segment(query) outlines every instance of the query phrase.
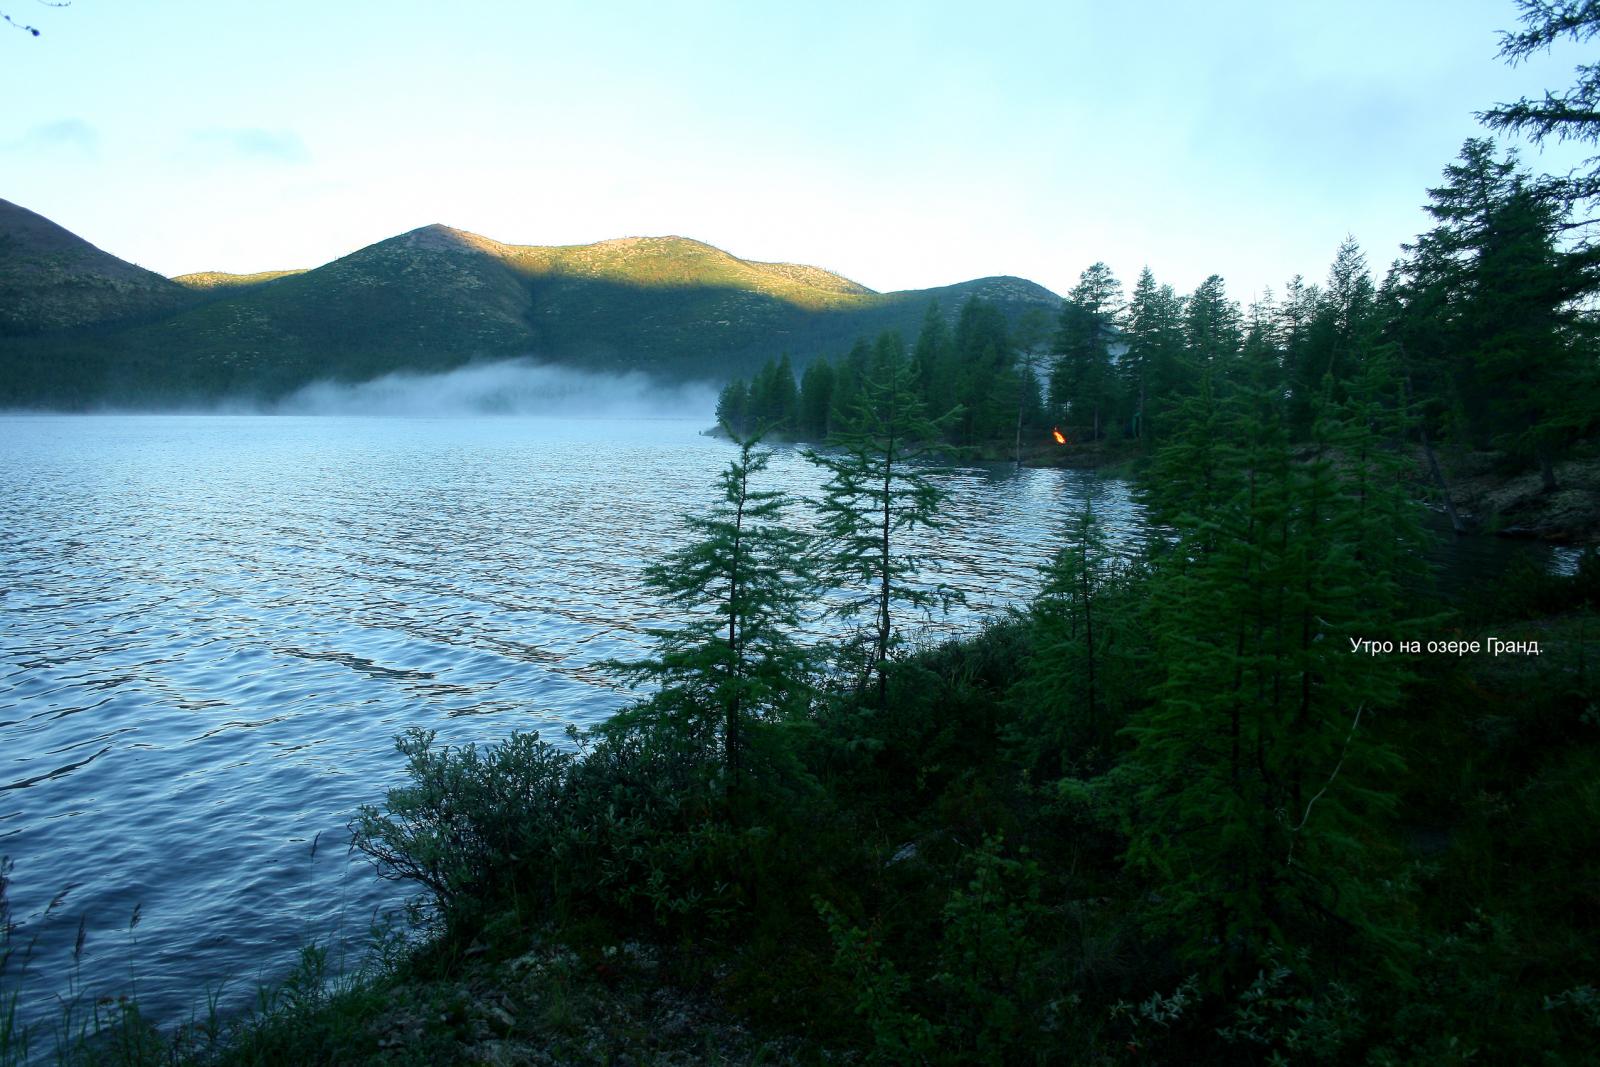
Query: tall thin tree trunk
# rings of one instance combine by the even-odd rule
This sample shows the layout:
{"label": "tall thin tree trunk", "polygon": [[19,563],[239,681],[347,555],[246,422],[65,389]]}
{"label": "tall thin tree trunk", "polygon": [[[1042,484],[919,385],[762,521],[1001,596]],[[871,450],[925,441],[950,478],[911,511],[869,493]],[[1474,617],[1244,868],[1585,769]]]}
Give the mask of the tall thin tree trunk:
{"label": "tall thin tree trunk", "polygon": [[1548,450],[1540,445],[1536,450],[1536,456],[1540,470],[1543,491],[1548,493],[1557,491],[1558,486],[1552,462]]}
{"label": "tall thin tree trunk", "polygon": [[890,563],[891,497],[895,418],[896,414],[896,394],[891,390],[889,401],[889,430],[885,449],[882,505],[883,511],[881,528],[880,557],[881,572],[878,637],[876,652],[879,689],[878,707],[887,708],[887,677],[886,664],[890,635]]}
{"label": "tall thin tree trunk", "polygon": [[1143,357],[1141,359],[1139,377],[1139,394],[1137,418],[1138,422],[1138,432],[1137,437],[1141,444],[1146,444],[1146,370]]}
{"label": "tall thin tree trunk", "polygon": [[1019,470],[1022,464],[1021,449],[1021,433],[1023,417],[1022,405],[1019,398],[1019,404],[1016,425],[1015,454],[1015,468]]}
{"label": "tall thin tree trunk", "polygon": [[731,658],[729,669],[733,673],[735,684],[726,709],[725,736],[726,759],[730,778],[730,788],[737,788],[740,772],[738,726],[740,709],[740,694],[738,686],[743,674],[743,660],[737,632],[739,579],[741,574],[742,523],[743,509],[747,494],[747,476],[741,476],[739,498],[736,510],[729,601],[729,631],[728,636]]}
{"label": "tall thin tree trunk", "polygon": [[1086,634],[1088,716],[1091,733],[1098,743],[1100,733],[1096,699],[1095,654],[1092,607],[1093,594],[1090,572],[1089,550],[1086,526],[1085,538],[1082,548],[1081,592],[1083,599]]}
{"label": "tall thin tree trunk", "polygon": [[[1441,492],[1444,506],[1454,532],[1460,536],[1470,531],[1456,509],[1449,485],[1441,468],[1427,432],[1425,417],[1418,417],[1419,438],[1433,479]],[[1397,345],[1403,366],[1406,402],[1409,406],[1414,401],[1412,380],[1403,345]]]}

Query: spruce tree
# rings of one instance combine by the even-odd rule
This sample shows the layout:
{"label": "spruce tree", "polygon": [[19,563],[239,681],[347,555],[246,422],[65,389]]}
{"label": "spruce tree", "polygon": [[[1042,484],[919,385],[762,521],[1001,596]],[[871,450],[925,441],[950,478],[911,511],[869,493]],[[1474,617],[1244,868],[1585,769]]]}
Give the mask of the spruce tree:
{"label": "spruce tree", "polygon": [[913,350],[913,375],[918,393],[926,403],[936,405],[942,401],[948,404],[958,389],[958,370],[954,340],[937,300],[932,300],[929,304]]}
{"label": "spruce tree", "polygon": [[864,337],[858,339],[835,368],[833,396],[830,418],[830,425],[841,425],[854,407],[861,384],[871,370],[873,359],[873,343]]}
{"label": "spruce tree", "polygon": [[[1477,117],[1492,129],[1525,133],[1539,146],[1547,140],[1600,144],[1600,65],[1586,64],[1578,66],[1576,85],[1562,92],[1547,91],[1539,101],[1525,97],[1511,103],[1503,103]],[[1600,5],[1590,0],[1520,0],[1522,32],[1502,34],[1500,56],[1513,66],[1552,46],[1563,38],[1586,44],[1600,33]],[[1587,174],[1577,171],[1551,184],[1551,192],[1569,205],[1600,197],[1600,156],[1586,160]]]}
{"label": "spruce tree", "polygon": [[[957,425],[956,441],[965,445],[1003,439],[1012,428],[1017,384],[1013,371],[1015,354],[1004,315],[995,304],[973,297],[963,305],[957,321],[954,340],[956,358],[959,362],[956,401],[962,409]],[[952,404],[951,398],[935,396],[933,403],[943,407]]]}
{"label": "spruce tree", "polygon": [[1577,304],[1589,285],[1581,253],[1564,252],[1557,243],[1566,216],[1560,206],[1541,194],[1532,178],[1518,169],[1514,154],[1497,161],[1492,142],[1480,139],[1465,143],[1458,162],[1445,168],[1446,183],[1431,191],[1427,210],[1439,223],[1406,248],[1409,254],[1396,296],[1402,310],[1393,335],[1402,344],[1420,394],[1443,416],[1438,427],[1445,434],[1478,447],[1498,447],[1538,464],[1547,489],[1555,489],[1554,462],[1571,440],[1593,426],[1593,361],[1586,342],[1589,327]]}
{"label": "spruce tree", "polygon": [[1020,468],[1022,461],[1022,447],[1025,431],[1031,436],[1042,433],[1049,424],[1046,420],[1039,371],[1047,359],[1052,329],[1052,319],[1042,308],[1030,308],[1021,317],[1013,333],[1016,355],[1013,371],[1016,383],[1016,420],[1013,449],[1015,463]]}

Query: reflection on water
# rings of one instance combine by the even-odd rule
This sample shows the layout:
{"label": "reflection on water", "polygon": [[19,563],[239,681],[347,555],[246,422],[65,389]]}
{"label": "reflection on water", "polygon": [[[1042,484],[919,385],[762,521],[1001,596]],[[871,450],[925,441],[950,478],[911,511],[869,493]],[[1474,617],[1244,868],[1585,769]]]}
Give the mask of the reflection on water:
{"label": "reflection on water", "polygon": [[[364,933],[371,907],[394,899],[394,890],[334,847],[352,811],[400,779],[391,737],[411,725],[435,729],[446,742],[490,741],[519,728],[548,734],[605,718],[629,697],[595,662],[638,655],[642,629],[665,621],[638,583],[643,565],[683,540],[678,517],[707,503],[731,446],[696,433],[703,422],[492,418],[0,417],[0,852],[16,859],[13,905],[34,946],[26,1010],[36,1017],[64,987],[80,915],[88,934],[81,975],[121,993],[131,972],[143,1003],[157,1018],[185,1017],[206,982],[229,978],[242,999],[257,978],[278,973],[304,937]],[[950,475],[950,526],[920,544],[971,602],[946,630],[1028,595],[1038,566],[1059,542],[1064,514],[1096,481],[1090,474],[999,466]],[[1136,539],[1139,518],[1122,484],[1097,484],[1095,508],[1120,544]],[[774,482],[800,495],[815,495],[820,479],[793,450],[773,460]],[[35,921],[57,891],[71,886],[49,924]]]}

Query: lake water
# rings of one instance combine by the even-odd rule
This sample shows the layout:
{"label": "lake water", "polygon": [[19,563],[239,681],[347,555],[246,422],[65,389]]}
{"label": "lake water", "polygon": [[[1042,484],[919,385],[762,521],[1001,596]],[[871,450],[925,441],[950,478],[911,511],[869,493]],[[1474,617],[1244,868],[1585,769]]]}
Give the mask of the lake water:
{"label": "lake water", "polygon": [[[374,908],[395,903],[401,892],[345,852],[347,820],[403,777],[391,738],[412,725],[436,730],[444,742],[493,741],[515,730],[541,730],[549,738],[605,718],[631,697],[594,663],[643,651],[642,628],[665,620],[638,580],[644,564],[684,541],[679,517],[707,505],[733,447],[699,433],[706,420],[185,416],[0,417],[0,852],[16,862],[11,897],[20,946],[33,943],[23,995],[26,1018],[48,1019],[62,996],[136,992],[148,1015],[166,1023],[188,1018],[206,985],[226,981],[224,1004],[248,1002],[255,983],[282,973],[307,937],[359,943]],[[1061,543],[1064,516],[1091,485],[1114,540],[1135,540],[1140,519],[1124,485],[1069,470],[1011,470],[1005,465],[950,474],[950,528],[921,542],[971,603],[943,626],[957,629],[1030,594],[1039,564]],[[819,474],[793,450],[778,451],[770,484],[814,496]],[[80,961],[73,959],[80,921],[85,937]]]}

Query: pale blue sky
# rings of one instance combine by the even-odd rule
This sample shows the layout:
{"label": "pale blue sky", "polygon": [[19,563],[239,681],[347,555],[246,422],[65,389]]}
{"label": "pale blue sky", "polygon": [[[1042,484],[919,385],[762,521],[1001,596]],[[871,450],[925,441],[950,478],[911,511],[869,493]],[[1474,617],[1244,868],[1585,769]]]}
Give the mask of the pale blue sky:
{"label": "pale blue sky", "polygon": [[[684,234],[748,258],[816,263],[880,290],[933,286],[989,274],[1022,274],[1064,293],[1087,264],[1102,259],[1128,284],[1144,265],[1185,292],[1216,271],[1240,300],[1297,272],[1322,279],[1341,238],[1353,232],[1380,270],[1427,221],[1419,206],[1465,138],[1482,134],[1471,113],[1504,99],[1570,84],[1580,53],[1572,46],[1513,70],[1496,59],[1497,31],[1515,26],[1511,0],[1321,3],[784,3],[273,2],[78,0],[58,11],[29,0],[0,0],[0,9],[45,31],[37,40],[0,26],[0,195],[46,215],[108,251],[163,273],[310,267],[422,224],[442,222],[516,244],[573,244],[626,235]],[[1524,158],[1563,172],[1581,154],[1570,148]]]}

